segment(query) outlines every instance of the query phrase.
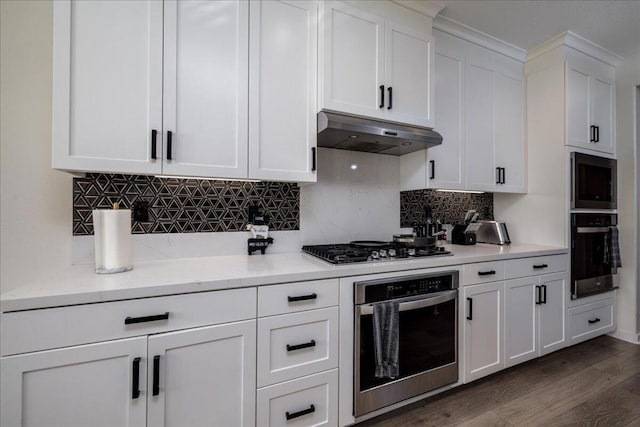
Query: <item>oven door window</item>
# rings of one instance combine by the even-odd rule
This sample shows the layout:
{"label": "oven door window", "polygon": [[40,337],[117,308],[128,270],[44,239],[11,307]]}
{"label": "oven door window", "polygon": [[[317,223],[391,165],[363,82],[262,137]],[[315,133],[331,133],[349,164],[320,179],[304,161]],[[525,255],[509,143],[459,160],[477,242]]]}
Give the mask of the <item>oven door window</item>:
{"label": "oven door window", "polygon": [[573,252],[574,256],[573,269],[573,280],[582,280],[611,274],[611,252],[609,249],[609,236],[607,232],[576,232],[574,239],[574,245]]}
{"label": "oven door window", "polygon": [[577,164],[577,179],[576,177],[577,186],[576,190],[577,194],[577,200],[581,202],[599,202],[610,203],[614,201],[612,187],[613,178],[612,175],[614,168],[597,166],[583,163]]}
{"label": "oven door window", "polygon": [[436,368],[456,362],[456,298],[439,304],[412,310],[400,311],[399,328],[399,377],[394,379],[384,378],[376,378],[374,374],[376,366],[374,348],[373,315],[362,315],[360,321],[360,391],[364,391],[378,386]]}

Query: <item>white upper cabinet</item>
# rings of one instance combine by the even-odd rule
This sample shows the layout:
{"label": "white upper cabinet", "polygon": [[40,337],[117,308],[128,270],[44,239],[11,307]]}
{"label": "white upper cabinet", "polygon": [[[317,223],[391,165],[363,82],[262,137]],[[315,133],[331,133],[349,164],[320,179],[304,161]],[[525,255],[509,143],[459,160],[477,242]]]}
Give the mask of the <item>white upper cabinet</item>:
{"label": "white upper cabinet", "polygon": [[428,127],[433,127],[433,42],[428,18],[424,15],[425,25],[413,27],[399,25],[391,19],[339,2],[327,1],[322,3],[322,35],[320,101],[320,109],[324,109]]}
{"label": "white upper cabinet", "polygon": [[185,1],[165,0],[164,5],[164,100],[163,104],[164,150],[163,173],[171,175],[202,176],[216,176],[234,178],[247,178],[247,147],[248,47],[249,2],[225,1]]}
{"label": "white upper cabinet", "polygon": [[[54,168],[69,170],[144,173],[161,173],[162,129],[162,26],[163,3],[156,1],[130,1],[126,2],[96,1],[89,2],[60,0],[53,3],[54,22],[52,163]],[[154,160],[154,147],[158,160]],[[153,143],[152,131],[156,135]]]}
{"label": "white upper cabinet", "polygon": [[250,39],[249,115],[250,119],[249,134],[249,178],[261,179],[315,182],[316,177],[314,161],[317,130],[316,110],[317,102],[317,3],[312,1],[255,1],[250,3]]}

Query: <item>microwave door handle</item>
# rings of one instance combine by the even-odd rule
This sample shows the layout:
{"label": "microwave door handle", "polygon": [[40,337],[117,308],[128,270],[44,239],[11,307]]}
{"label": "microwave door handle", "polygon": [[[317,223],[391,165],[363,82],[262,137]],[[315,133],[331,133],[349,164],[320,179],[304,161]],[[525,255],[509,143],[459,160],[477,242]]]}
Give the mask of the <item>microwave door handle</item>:
{"label": "microwave door handle", "polygon": [[608,233],[610,228],[606,227],[577,227],[576,229],[576,233],[581,234],[587,234],[604,233]]}
{"label": "microwave door handle", "polygon": [[[416,300],[401,302],[399,304],[399,311],[409,311],[424,308],[442,303],[457,298],[457,291],[448,291],[444,294],[441,294],[437,296],[418,299]],[[373,314],[373,304],[368,305],[364,305],[360,307],[360,315],[369,315]]]}

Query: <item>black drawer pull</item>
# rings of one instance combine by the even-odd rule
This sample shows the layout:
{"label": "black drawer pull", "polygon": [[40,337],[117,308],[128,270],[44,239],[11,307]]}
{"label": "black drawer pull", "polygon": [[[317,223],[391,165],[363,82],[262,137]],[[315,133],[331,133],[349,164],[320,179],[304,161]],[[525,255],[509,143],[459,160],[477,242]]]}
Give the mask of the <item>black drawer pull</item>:
{"label": "black drawer pull", "polygon": [[292,302],[308,300],[312,300],[317,299],[317,294],[315,293],[311,293],[313,294],[298,296],[287,296],[288,302]]}
{"label": "black drawer pull", "polygon": [[468,320],[472,320],[473,318],[473,302],[472,298],[468,297],[467,296],[467,300],[469,303],[469,307],[468,314],[466,318]]}
{"label": "black drawer pull", "polygon": [[132,324],[150,322],[162,320],[167,320],[169,317],[169,312],[165,312],[164,314],[155,315],[138,317],[126,317],[124,321],[125,324]]}
{"label": "black drawer pull", "polygon": [[311,165],[311,170],[312,172],[316,171],[317,167],[317,160],[316,147],[312,147],[311,150],[311,156],[312,154],[311,160],[312,164]]}
{"label": "black drawer pull", "polygon": [[590,324],[594,324],[600,322],[601,319],[597,318],[596,318],[592,320],[588,320],[589,325]]}
{"label": "black drawer pull", "polygon": [[546,268],[549,266],[546,264],[536,264],[538,265],[533,265],[533,268],[536,269],[541,269]]}
{"label": "black drawer pull", "polygon": [[160,355],[155,355],[153,361],[153,376],[152,391],[152,395],[155,396],[159,395],[160,363]]}
{"label": "black drawer pull", "polygon": [[167,131],[167,154],[166,156],[167,160],[172,160],[172,131]]}
{"label": "black drawer pull", "polygon": [[379,87],[380,91],[380,103],[379,108],[384,108],[384,85],[380,85]]}
{"label": "black drawer pull", "polygon": [[315,407],[312,403],[308,409],[307,409],[292,413],[288,412],[285,413],[286,419],[287,421],[315,412]]}
{"label": "black drawer pull", "polygon": [[315,340],[308,341],[310,342],[300,344],[292,345],[286,344],[286,348],[288,352],[316,346],[316,344]]}
{"label": "black drawer pull", "polygon": [[387,88],[389,97],[388,105],[387,109],[390,110],[392,109],[392,98],[393,94],[392,87],[389,87]]}
{"label": "black drawer pull", "polygon": [[430,165],[430,174],[429,179],[435,179],[435,160],[431,160],[429,161]]}
{"label": "black drawer pull", "polygon": [[132,399],[136,399],[140,397],[139,382],[139,373],[141,357],[137,357],[133,359],[132,374]]}
{"label": "black drawer pull", "polygon": [[153,129],[152,131],[151,142],[151,159],[156,161],[157,157],[156,151],[157,149],[157,130]]}
{"label": "black drawer pull", "polygon": [[478,274],[480,276],[484,276],[497,274],[495,270],[490,270],[488,271],[479,271]]}

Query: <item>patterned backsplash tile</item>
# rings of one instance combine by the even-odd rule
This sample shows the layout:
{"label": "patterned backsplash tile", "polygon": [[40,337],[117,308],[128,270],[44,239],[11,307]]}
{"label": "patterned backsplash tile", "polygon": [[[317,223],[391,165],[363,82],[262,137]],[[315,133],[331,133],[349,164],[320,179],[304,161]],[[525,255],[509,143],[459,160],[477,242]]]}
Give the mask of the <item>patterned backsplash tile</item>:
{"label": "patterned backsplash tile", "polygon": [[132,209],[134,203],[138,201],[147,202],[149,207],[149,222],[132,221],[132,234],[244,231],[248,220],[248,206],[260,206],[269,218],[269,227],[273,230],[298,230],[300,222],[300,198],[298,185],[294,183],[225,181],[170,178],[160,178],[149,176],[110,174],[89,174],[82,178],[73,178],[73,235],[93,235],[92,209],[101,208],[110,208],[114,202],[119,202],[122,209]]}
{"label": "patterned backsplash tile", "polygon": [[439,192],[435,190],[425,189],[424,190],[402,191],[400,196],[401,212],[401,227],[410,227],[415,223],[421,223],[425,222],[425,210],[427,207],[431,208],[433,220],[440,219],[442,223],[457,223],[462,222],[465,212],[470,209],[476,209],[480,214],[480,219],[493,220],[493,193],[484,193],[480,194],[470,193]]}

